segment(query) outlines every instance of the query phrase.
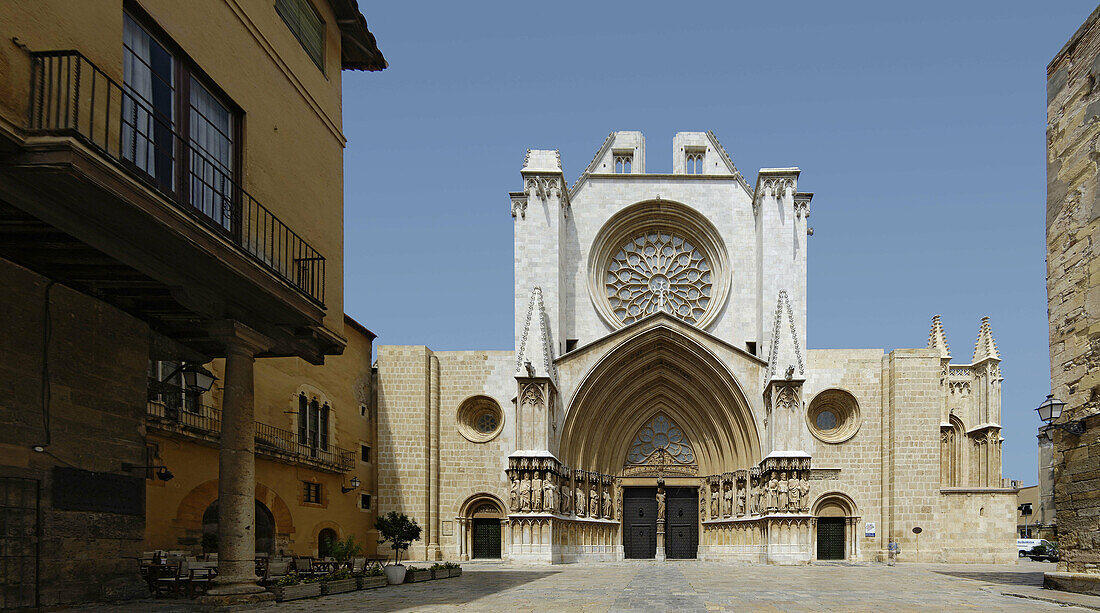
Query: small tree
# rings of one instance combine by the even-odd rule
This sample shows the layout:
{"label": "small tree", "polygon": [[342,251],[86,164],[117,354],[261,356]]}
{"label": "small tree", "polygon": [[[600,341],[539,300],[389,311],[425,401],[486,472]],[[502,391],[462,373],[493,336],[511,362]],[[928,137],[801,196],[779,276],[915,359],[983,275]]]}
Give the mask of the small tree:
{"label": "small tree", "polygon": [[421,528],[416,522],[405,514],[391,511],[387,514],[376,517],[375,526],[381,537],[378,542],[382,544],[389,542],[395,553],[395,564],[399,563],[400,553],[408,549],[412,542],[420,540]]}

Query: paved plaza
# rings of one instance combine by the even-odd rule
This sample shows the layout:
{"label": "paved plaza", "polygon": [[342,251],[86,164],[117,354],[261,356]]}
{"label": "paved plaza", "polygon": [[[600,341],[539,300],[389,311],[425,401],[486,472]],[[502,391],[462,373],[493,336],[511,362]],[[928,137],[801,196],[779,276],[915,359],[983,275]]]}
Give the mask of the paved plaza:
{"label": "paved plaza", "polygon": [[[876,564],[787,567],[735,565],[689,561],[660,563],[642,562],[531,567],[485,563],[466,563],[461,577],[278,604],[262,610],[283,613],[308,613],[440,611],[517,612],[581,611],[696,612],[721,611],[1031,611],[1083,611],[1100,608],[1100,597],[1088,597],[1041,590],[1042,573],[1055,565],[1023,561],[1017,565],[962,565],[902,564],[892,567]],[[124,605],[84,607],[81,612],[173,613],[191,610],[183,601],[151,600]],[[1066,607],[1066,603],[1082,604],[1090,608]]]}

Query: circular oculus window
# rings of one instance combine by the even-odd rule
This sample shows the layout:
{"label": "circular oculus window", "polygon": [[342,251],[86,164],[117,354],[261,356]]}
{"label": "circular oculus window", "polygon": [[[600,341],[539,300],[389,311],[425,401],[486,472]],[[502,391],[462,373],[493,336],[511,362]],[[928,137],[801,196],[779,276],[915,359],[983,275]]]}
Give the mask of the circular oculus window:
{"label": "circular oculus window", "polygon": [[504,417],[499,405],[495,400],[486,396],[475,396],[469,398],[460,405],[456,417],[456,421],[459,431],[466,439],[476,443],[484,443],[490,441],[500,434],[503,427]]}
{"label": "circular oculus window", "polygon": [[722,239],[712,224],[701,214],[688,206],[670,201],[657,200],[632,205],[612,217],[599,232],[590,252],[589,271],[589,291],[601,317],[614,328],[626,326],[655,313],[663,312],[694,326],[706,328],[717,315],[729,289],[728,259]]}
{"label": "circular oculus window", "polygon": [[828,389],[817,394],[810,403],[807,413],[807,424],[811,433],[818,439],[827,443],[839,443],[849,440],[858,431],[860,424],[860,414],[858,404],[853,396],[848,392],[837,389]]}

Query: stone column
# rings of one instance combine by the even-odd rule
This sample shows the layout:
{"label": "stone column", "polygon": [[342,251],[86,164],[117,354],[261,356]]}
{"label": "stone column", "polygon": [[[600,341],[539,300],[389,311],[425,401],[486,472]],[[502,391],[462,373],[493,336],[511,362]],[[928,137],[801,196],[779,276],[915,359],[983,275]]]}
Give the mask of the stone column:
{"label": "stone column", "polygon": [[441,485],[440,468],[440,370],[438,358],[434,354],[430,358],[430,431],[431,435],[429,471],[430,475],[430,501],[427,555],[427,560],[442,560],[442,553],[439,542],[441,529],[440,506],[440,489]]}
{"label": "stone column", "polygon": [[458,517],[455,522],[457,527],[456,534],[456,557],[460,560],[467,560],[465,547],[466,545],[466,519],[462,517]]}
{"label": "stone column", "polygon": [[209,590],[206,601],[219,604],[270,600],[272,595],[258,585],[255,570],[255,476],[254,355],[270,346],[270,341],[258,333],[236,322],[227,322],[218,326],[217,335],[225,342],[226,352],[219,456],[219,480],[218,573],[214,587]]}

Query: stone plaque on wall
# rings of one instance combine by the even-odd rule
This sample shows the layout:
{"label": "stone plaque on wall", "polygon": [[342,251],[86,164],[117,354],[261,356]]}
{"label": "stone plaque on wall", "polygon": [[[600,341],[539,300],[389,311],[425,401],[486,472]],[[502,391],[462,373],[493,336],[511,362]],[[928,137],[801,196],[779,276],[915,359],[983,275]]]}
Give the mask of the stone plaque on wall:
{"label": "stone plaque on wall", "polygon": [[453,536],[453,521],[442,521],[442,536]]}

